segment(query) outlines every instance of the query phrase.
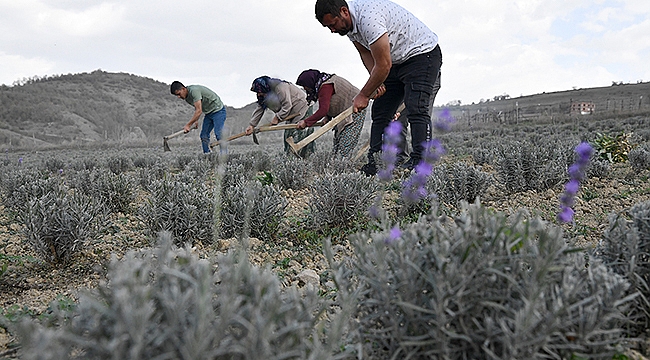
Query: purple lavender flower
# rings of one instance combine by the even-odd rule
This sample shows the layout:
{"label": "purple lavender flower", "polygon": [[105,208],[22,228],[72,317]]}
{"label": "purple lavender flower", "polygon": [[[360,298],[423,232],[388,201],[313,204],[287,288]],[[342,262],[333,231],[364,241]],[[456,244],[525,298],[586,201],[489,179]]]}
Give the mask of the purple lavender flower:
{"label": "purple lavender flower", "polygon": [[445,151],[439,140],[434,139],[423,144],[424,147],[423,158],[414,168],[415,172],[403,184],[403,189],[402,196],[407,203],[416,203],[428,196],[425,186],[428,178],[433,172],[433,165],[444,155]]}
{"label": "purple lavender flower", "polygon": [[398,226],[395,226],[390,230],[388,235],[385,240],[385,244],[390,244],[394,243],[399,240],[402,234],[402,232]]}
{"label": "purple lavender flower", "polygon": [[385,168],[378,173],[378,178],[383,181],[390,181],[392,178],[392,173],[395,168],[395,164],[397,160],[397,154],[399,153],[398,144],[402,141],[401,137],[402,125],[400,121],[391,121],[384,131],[381,158],[385,165]]}
{"label": "purple lavender flower", "polygon": [[571,222],[573,218],[574,212],[572,208],[568,206],[561,206],[561,211],[558,215],[559,220],[562,222],[566,223]]}
{"label": "purple lavender flower", "polygon": [[565,186],[565,192],[560,198],[560,212],[558,216],[559,221],[565,223],[573,221],[574,211],[572,207],[575,203],[575,197],[579,189],[580,181],[584,179],[587,166],[589,165],[589,161],[594,151],[592,147],[587,142],[582,142],[574,149],[578,157],[575,163],[568,167],[568,174],[570,179]]}
{"label": "purple lavender flower", "polygon": [[451,114],[451,112],[448,108],[444,108],[440,114],[439,113],[437,121],[433,124],[433,125],[436,130],[442,132],[447,132],[451,130],[451,126],[455,121],[455,120]]}
{"label": "purple lavender flower", "polygon": [[21,164],[23,163],[23,159],[21,156],[18,160],[18,163]]}

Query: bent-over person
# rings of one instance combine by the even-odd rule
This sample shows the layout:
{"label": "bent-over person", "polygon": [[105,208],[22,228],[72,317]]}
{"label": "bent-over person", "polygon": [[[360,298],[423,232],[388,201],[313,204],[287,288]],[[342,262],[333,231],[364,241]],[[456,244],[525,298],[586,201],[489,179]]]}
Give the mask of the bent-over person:
{"label": "bent-over person", "polygon": [[[258,125],[266,109],[273,111],[274,115],[271,121],[271,125],[276,125],[281,122],[296,123],[312,114],[311,109],[307,102],[305,92],[295,85],[283,80],[278,79],[267,76],[261,76],[254,80],[251,87],[251,91],[255,92],[257,96],[257,106],[252,115],[249,125],[245,131],[247,135],[252,134],[254,130]],[[296,143],[314,132],[312,127],[308,129],[289,129],[284,131],[284,151],[290,153],[293,151],[286,141],[287,137],[292,137]],[[298,156],[304,157],[315,152],[315,142],[312,142],[299,151]]]}
{"label": "bent-over person", "polygon": [[[320,119],[324,119],[324,123],[337,116],[352,106],[353,100],[360,90],[344,78],[335,74],[324,73],[313,68],[302,72],[297,79],[296,84],[303,87],[307,94],[307,102],[318,101],[318,110],[311,116],[298,122],[298,129],[314,126]],[[366,115],[365,109],[347,117],[334,127],[333,154],[347,158],[357,145],[363,126]]]}

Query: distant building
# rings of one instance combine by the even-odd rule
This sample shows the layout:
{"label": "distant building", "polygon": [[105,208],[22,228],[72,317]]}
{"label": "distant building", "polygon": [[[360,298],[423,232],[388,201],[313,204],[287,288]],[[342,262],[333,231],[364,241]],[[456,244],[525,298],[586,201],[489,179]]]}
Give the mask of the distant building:
{"label": "distant building", "polygon": [[575,102],[571,102],[571,108],[570,113],[573,114],[587,115],[592,114],[595,112],[595,104],[592,102],[577,102],[573,101]]}

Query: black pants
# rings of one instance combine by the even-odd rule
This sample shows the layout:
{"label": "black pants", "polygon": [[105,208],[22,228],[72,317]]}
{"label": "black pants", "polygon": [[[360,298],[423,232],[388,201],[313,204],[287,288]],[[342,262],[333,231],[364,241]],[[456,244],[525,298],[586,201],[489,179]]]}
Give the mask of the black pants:
{"label": "black pants", "polygon": [[400,104],[404,102],[408,116],[408,121],[411,128],[411,141],[413,149],[411,153],[411,158],[415,163],[421,159],[423,151],[423,143],[431,139],[431,98],[434,94],[435,86],[442,62],[441,49],[437,46],[431,52],[415,56],[400,64],[393,64],[388,76],[384,83],[386,87],[386,93],[374,101],[372,107],[372,122],[369,155],[370,162],[373,158],[373,154],[381,151],[383,133],[393,117]]}

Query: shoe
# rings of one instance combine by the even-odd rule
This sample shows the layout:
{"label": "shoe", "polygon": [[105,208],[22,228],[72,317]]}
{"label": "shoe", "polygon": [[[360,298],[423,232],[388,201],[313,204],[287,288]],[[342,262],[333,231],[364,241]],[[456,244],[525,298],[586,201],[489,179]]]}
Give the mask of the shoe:
{"label": "shoe", "polygon": [[375,163],[370,163],[370,162],[366,164],[362,166],[363,167],[359,170],[363,173],[368,177],[373,176],[377,174],[377,168]]}
{"label": "shoe", "polygon": [[410,171],[414,169],[415,166],[419,160],[414,160],[413,158],[409,158],[408,160],[402,163],[399,167],[406,170]]}
{"label": "shoe", "polygon": [[400,168],[404,163],[408,161],[409,158],[408,155],[398,155],[397,157],[397,161],[395,162],[395,166],[396,168]]}

